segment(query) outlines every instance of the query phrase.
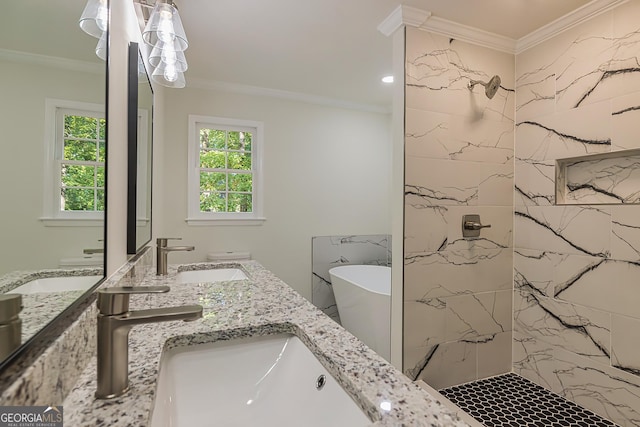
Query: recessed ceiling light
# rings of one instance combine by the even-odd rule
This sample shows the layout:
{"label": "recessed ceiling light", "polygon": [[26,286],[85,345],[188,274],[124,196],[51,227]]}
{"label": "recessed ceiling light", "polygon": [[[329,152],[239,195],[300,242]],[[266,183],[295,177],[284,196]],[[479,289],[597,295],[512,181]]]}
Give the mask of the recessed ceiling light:
{"label": "recessed ceiling light", "polygon": [[385,76],[380,80],[385,83],[393,83],[394,79],[393,75],[387,75],[389,76]]}

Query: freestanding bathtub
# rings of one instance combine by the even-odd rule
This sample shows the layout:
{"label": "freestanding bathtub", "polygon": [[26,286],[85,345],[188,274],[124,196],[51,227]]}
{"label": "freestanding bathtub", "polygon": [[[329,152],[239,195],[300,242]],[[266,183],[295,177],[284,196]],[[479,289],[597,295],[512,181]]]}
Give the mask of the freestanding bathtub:
{"label": "freestanding bathtub", "polygon": [[390,360],[390,306],[391,284],[391,268],[386,266],[364,265],[347,265],[333,268],[329,270],[333,289],[342,326],[387,360]]}

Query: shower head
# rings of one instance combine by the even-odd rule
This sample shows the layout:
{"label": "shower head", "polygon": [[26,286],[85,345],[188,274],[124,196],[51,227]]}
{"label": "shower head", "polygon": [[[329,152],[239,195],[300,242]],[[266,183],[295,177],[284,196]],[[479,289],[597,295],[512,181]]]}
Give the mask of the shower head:
{"label": "shower head", "polygon": [[491,99],[493,98],[500,86],[501,80],[499,76],[495,74],[488,83],[482,81],[472,80],[470,81],[468,86],[471,91],[476,84],[482,84],[485,88],[485,93],[488,98]]}

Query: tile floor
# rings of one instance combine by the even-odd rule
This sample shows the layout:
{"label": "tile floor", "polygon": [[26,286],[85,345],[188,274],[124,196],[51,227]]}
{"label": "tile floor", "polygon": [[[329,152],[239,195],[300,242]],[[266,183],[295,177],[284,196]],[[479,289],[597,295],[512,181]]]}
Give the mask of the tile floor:
{"label": "tile floor", "polygon": [[559,396],[516,374],[507,374],[439,390],[440,393],[487,427],[608,427],[617,425]]}

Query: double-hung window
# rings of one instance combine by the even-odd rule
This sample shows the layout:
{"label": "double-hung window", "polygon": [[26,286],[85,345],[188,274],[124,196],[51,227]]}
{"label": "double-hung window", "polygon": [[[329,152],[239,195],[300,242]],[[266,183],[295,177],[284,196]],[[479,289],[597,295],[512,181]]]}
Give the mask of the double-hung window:
{"label": "double-hung window", "polygon": [[192,225],[200,225],[212,222],[219,224],[260,224],[264,219],[262,215],[262,200],[261,159],[263,125],[259,122],[200,116],[189,116],[189,136],[188,223]]}
{"label": "double-hung window", "polygon": [[45,211],[43,221],[80,221],[87,225],[93,225],[92,222],[103,221],[105,198],[106,121],[102,105],[48,99],[46,117],[48,132],[45,144]]}

